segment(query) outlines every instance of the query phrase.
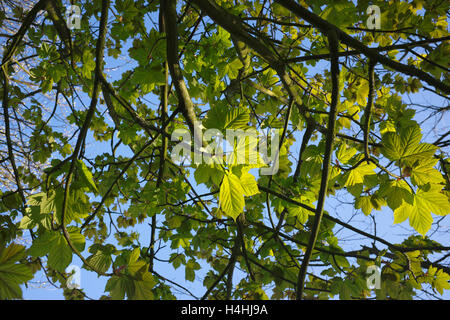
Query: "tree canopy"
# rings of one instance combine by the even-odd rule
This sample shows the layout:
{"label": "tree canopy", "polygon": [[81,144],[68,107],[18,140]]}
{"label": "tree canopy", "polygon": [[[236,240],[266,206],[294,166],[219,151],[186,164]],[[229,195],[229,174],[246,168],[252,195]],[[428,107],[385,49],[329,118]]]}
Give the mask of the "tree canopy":
{"label": "tree canopy", "polygon": [[[75,1],[43,0],[25,2],[10,0],[0,2],[1,78],[0,171],[0,299],[21,299],[24,287],[40,271],[70,299],[90,298],[85,289],[70,286],[69,268],[76,256],[85,272],[93,272],[106,281],[102,299],[175,299],[181,296],[199,299],[386,299],[440,298],[450,287],[450,250],[449,233],[450,193],[449,68],[448,1],[438,0],[381,1],[263,0],[114,0]],[[170,270],[184,268],[184,279],[172,279]],[[194,292],[189,287],[193,281],[200,289]]]}

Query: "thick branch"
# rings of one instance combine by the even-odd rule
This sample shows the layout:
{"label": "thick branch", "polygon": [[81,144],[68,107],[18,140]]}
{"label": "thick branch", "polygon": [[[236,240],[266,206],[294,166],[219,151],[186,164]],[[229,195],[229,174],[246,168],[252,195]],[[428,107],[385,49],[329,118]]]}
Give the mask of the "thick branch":
{"label": "thick branch", "polygon": [[167,51],[167,60],[171,77],[177,93],[179,105],[182,113],[187,122],[189,128],[194,137],[195,141],[201,146],[203,143],[198,126],[193,104],[186,86],[179,63],[178,56],[178,40],[177,23],[176,4],[176,0],[168,0],[161,2],[164,4],[162,7],[164,15],[166,31]]}
{"label": "thick branch", "polygon": [[[377,47],[372,49],[378,52],[390,51],[411,48],[409,47],[423,46],[430,43],[437,43],[450,40],[450,36],[446,36],[444,37],[434,38],[430,39],[393,45]],[[313,60],[330,59],[330,53],[324,53],[326,54],[321,54],[305,56],[298,57],[286,59],[285,62],[291,63],[295,63]],[[357,55],[361,54],[360,50],[349,50],[345,51],[341,51],[338,53],[339,57],[345,57]]]}
{"label": "thick branch", "polygon": [[302,297],[302,296],[307,268],[316,242],[322,217],[325,200],[327,192],[333,146],[335,135],[336,111],[339,98],[339,63],[337,54],[338,48],[338,36],[333,30],[329,30],[328,33],[329,46],[332,53],[331,64],[332,93],[328,125],[328,132],[326,137],[325,150],[320,188],[314,222],[312,228],[309,242],[298,277],[296,292],[296,297],[299,301]]}

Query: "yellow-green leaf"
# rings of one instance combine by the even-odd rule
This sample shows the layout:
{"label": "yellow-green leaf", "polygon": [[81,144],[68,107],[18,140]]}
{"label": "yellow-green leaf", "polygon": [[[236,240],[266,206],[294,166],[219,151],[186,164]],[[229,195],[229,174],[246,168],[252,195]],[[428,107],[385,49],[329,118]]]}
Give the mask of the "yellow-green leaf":
{"label": "yellow-green leaf", "polygon": [[18,299],[22,298],[22,291],[20,287],[21,284],[33,278],[33,276],[30,268],[23,264],[15,263],[24,256],[25,250],[24,246],[13,243],[6,247],[0,245],[0,300],[9,299]]}
{"label": "yellow-green leaf", "polygon": [[345,173],[343,178],[347,186],[352,186],[358,184],[362,184],[364,181],[364,176],[374,174],[374,171],[373,171],[376,167],[376,165],[372,163],[363,162],[357,167]]}
{"label": "yellow-green leaf", "polygon": [[259,191],[257,183],[255,177],[251,174],[247,172],[243,172],[240,178],[240,180],[241,184],[244,191],[244,195],[247,196],[252,196],[259,193]]}
{"label": "yellow-green leaf", "polygon": [[225,214],[235,219],[236,219],[239,214],[243,212],[244,204],[245,206],[244,194],[244,190],[238,177],[231,172],[227,172],[224,177],[222,183],[220,187],[219,198],[220,205]]}
{"label": "yellow-green leaf", "polygon": [[427,159],[433,156],[437,148],[436,146],[426,143],[420,143],[422,136],[421,131],[419,126],[411,126],[404,129],[399,134],[391,132],[385,133],[382,138],[383,146],[381,150],[384,155],[388,158],[395,161],[399,161],[407,163],[413,163],[419,159]]}
{"label": "yellow-green leaf", "polygon": [[400,223],[409,218],[410,225],[418,232],[423,235],[425,235],[431,227],[433,220],[431,213],[439,215],[446,215],[450,213],[450,204],[447,197],[444,194],[436,192],[427,192],[420,190],[413,196],[413,205],[405,202],[398,208],[394,212],[394,223]]}
{"label": "yellow-green leaf", "polygon": [[437,159],[430,158],[425,160],[425,159],[420,161],[416,164],[412,166],[411,173],[411,180],[415,185],[420,186],[427,184],[427,183],[438,184],[445,182],[445,181],[441,173],[433,167],[436,165]]}

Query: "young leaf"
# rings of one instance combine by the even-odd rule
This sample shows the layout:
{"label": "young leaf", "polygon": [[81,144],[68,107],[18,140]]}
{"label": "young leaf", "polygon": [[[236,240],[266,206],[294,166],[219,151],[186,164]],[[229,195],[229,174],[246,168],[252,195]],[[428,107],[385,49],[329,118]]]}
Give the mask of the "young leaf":
{"label": "young leaf", "polygon": [[241,185],[243,189],[245,197],[246,196],[252,196],[259,193],[259,191],[257,183],[254,176],[247,172],[242,173],[242,174],[240,178]]}
{"label": "young leaf", "polygon": [[238,177],[231,172],[227,172],[224,177],[222,183],[220,187],[219,199],[220,205],[225,214],[231,217],[235,220],[239,214],[243,212],[244,204],[245,206],[244,194],[244,190]]}
{"label": "young leaf", "polygon": [[442,295],[444,290],[450,290],[450,275],[446,273],[441,269],[439,269],[436,274],[436,278],[433,284],[434,284],[435,289]]}
{"label": "young leaf", "polygon": [[388,205],[392,210],[396,210],[399,207],[405,202],[406,202],[412,205],[414,200],[413,199],[413,195],[410,188],[407,183],[403,180],[392,180],[386,183],[382,183],[380,186],[379,193],[378,193],[380,197],[385,197]]}
{"label": "young leaf", "polygon": [[[48,265],[54,269],[63,272],[71,262],[73,253],[66,240],[60,232],[53,232],[47,231],[34,240],[33,244],[28,250],[28,254],[35,257],[40,257],[48,254]],[[85,239],[83,235],[79,233],[78,228],[74,227],[67,228],[70,239],[75,248],[80,252],[84,251]]]}
{"label": "young leaf", "polygon": [[357,152],[357,150],[356,149],[352,147],[348,147],[346,143],[342,143],[339,148],[336,154],[336,155],[338,159],[341,163],[346,164]]}
{"label": "young leaf", "polygon": [[131,296],[130,299],[137,300],[153,300],[154,298],[153,291],[152,293],[152,288],[156,285],[156,281],[153,276],[149,272],[145,272],[142,277],[142,279],[138,281],[134,280],[134,295]]}
{"label": "young leaf", "polygon": [[82,160],[78,160],[78,162],[77,162],[79,170],[82,180],[86,186],[88,186],[91,191],[98,193],[98,190],[96,185],[93,179],[92,173],[90,171],[86,166]]}
{"label": "young leaf", "polygon": [[388,158],[395,161],[399,161],[406,164],[410,164],[419,159],[426,159],[432,157],[437,149],[436,146],[426,143],[420,143],[422,136],[421,131],[419,126],[411,126],[400,131],[400,134],[389,132],[385,133],[382,138],[383,147],[381,150],[384,155]]}
{"label": "young leaf", "polygon": [[434,213],[438,215],[446,215],[450,213],[450,204],[447,197],[444,194],[436,192],[427,192],[420,190],[413,197],[414,200],[412,204],[405,202],[398,208],[394,212],[394,216],[395,218],[394,223],[399,223],[403,221],[407,218],[409,218],[410,225],[418,232],[423,235],[425,235],[431,227],[433,220],[431,213]]}
{"label": "young leaf", "polygon": [[425,159],[418,161],[418,163],[412,166],[411,171],[411,182],[417,186],[421,186],[425,185],[429,183],[434,184],[438,184],[446,182],[442,175],[438,170],[433,167],[437,164],[437,159],[429,158],[431,159]]}
{"label": "young leaf", "polygon": [[357,184],[361,184],[364,183],[364,177],[370,175],[374,174],[374,171],[373,171],[376,167],[376,165],[372,163],[363,162],[357,167],[353,169],[346,172],[342,178],[348,186],[353,186]]}
{"label": "young leaf", "polygon": [[225,129],[240,129],[244,130],[248,128],[249,116],[249,111],[245,108],[228,108],[221,106],[215,106],[210,109],[204,122],[204,127],[211,129],[227,130]]}
{"label": "young leaf", "polygon": [[107,272],[111,265],[112,261],[111,255],[102,250],[97,250],[94,254],[90,256],[86,259],[90,266],[91,266],[96,269],[95,270],[100,272],[105,273]]}
{"label": "young leaf", "polygon": [[298,221],[302,224],[304,224],[307,222],[309,215],[311,212],[308,210],[300,206],[289,206],[288,209],[289,214],[295,217],[297,217]]}
{"label": "young leaf", "polygon": [[355,209],[361,209],[363,213],[367,216],[368,214],[369,216],[373,209],[373,205],[370,196],[364,196],[357,198],[355,202]]}

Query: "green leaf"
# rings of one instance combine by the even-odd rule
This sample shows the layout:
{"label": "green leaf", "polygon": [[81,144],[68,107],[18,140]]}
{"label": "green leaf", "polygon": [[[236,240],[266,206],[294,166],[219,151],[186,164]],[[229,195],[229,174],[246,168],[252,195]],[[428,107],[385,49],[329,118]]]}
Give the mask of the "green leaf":
{"label": "green leaf", "polygon": [[228,75],[230,79],[234,79],[237,78],[239,70],[240,69],[244,66],[243,65],[239,58],[235,58],[232,62],[228,63],[225,68],[225,71]]}
{"label": "green leaf", "polygon": [[[241,135],[238,130],[237,135],[237,141],[234,145],[233,151],[226,155],[226,162],[229,167],[241,165],[245,165],[248,169],[251,168],[259,168],[264,166],[265,164],[261,158],[257,148],[258,146],[258,138],[256,132],[250,132],[245,133],[241,130]],[[230,144],[234,143],[234,141],[229,141]]]}
{"label": "green leaf", "polygon": [[[40,213],[43,214],[53,214],[56,209],[56,205],[55,200],[56,194],[57,193],[52,190],[47,194],[44,193],[41,199],[40,206]],[[62,191],[57,195],[62,195]]]}
{"label": "green leaf", "polygon": [[394,210],[394,224],[398,224],[403,222],[407,220],[410,214],[411,208],[411,207],[408,203],[404,203],[404,204],[400,206]]}
{"label": "green leaf", "polygon": [[[320,15],[322,19],[324,19],[340,28],[346,27],[355,15],[355,8],[353,4],[354,3],[342,2],[340,3],[334,3],[328,6],[322,11]],[[367,98],[367,94],[363,96]]]}
{"label": "green leaf", "polygon": [[305,224],[307,221],[310,214],[312,214],[312,212],[300,206],[289,206],[288,209],[289,214],[292,216],[297,217],[298,221],[302,224]]}
{"label": "green leaf", "polygon": [[86,166],[82,160],[78,160],[78,162],[77,162],[81,178],[85,185],[90,189],[95,192],[98,193],[98,189],[93,179],[92,173],[90,171]]}
{"label": "green leaf", "polygon": [[147,272],[148,272],[148,264],[143,260],[139,260],[128,264],[127,269],[132,276],[138,279],[141,279],[143,275]]}
{"label": "green leaf", "polygon": [[244,190],[238,177],[231,172],[227,172],[224,177],[222,183],[220,187],[219,198],[220,206],[226,215],[230,216],[235,220],[239,214],[243,212],[244,204],[245,206],[244,194]]}
{"label": "green leaf", "polygon": [[173,266],[176,270],[177,269],[179,268],[181,264],[185,264],[185,256],[181,254],[176,253],[172,253],[170,257],[170,261],[172,261]]}
{"label": "green leaf", "polygon": [[249,113],[248,109],[244,108],[227,108],[223,106],[214,106],[209,110],[206,118],[204,122],[204,126],[209,129],[217,129],[221,130],[232,129],[240,129],[244,130],[248,128],[249,117]]}
{"label": "green leaf", "polygon": [[131,253],[131,255],[130,255],[128,263],[130,264],[136,262],[138,259],[140,255],[140,250],[139,248],[135,248]]}
{"label": "green leaf", "polygon": [[[60,223],[61,219],[64,195],[64,188],[59,188],[56,190],[49,190],[48,193],[41,193],[33,195],[27,202],[31,209],[26,211],[28,213],[21,223],[22,227],[34,225],[32,223],[40,224],[49,229],[51,229],[51,225],[48,225],[53,214],[56,223]],[[65,215],[65,224],[68,225],[71,221],[81,222],[81,219],[87,217],[90,207],[89,200],[83,190],[79,189],[72,189],[68,197],[68,203]]]}
{"label": "green leaf", "polygon": [[208,165],[204,164],[200,164],[196,169],[194,172],[194,176],[197,183],[197,184],[206,183],[210,180],[211,174],[210,169],[212,168]]}
{"label": "green leaf", "polygon": [[201,269],[200,265],[198,263],[191,259],[192,260],[189,260],[185,266],[185,279],[192,282],[195,280],[195,270],[197,270]]}
{"label": "green leaf", "polygon": [[243,172],[240,178],[240,182],[244,192],[245,197],[246,196],[252,196],[259,193],[258,185],[254,176],[248,172]]}
{"label": "green leaf", "polygon": [[373,207],[374,209],[370,196],[364,196],[357,198],[355,202],[355,209],[361,209],[364,214],[366,215],[366,216],[371,214]]}
{"label": "green leaf", "polygon": [[424,159],[420,161],[416,164],[412,166],[411,171],[411,182],[417,186],[421,186],[425,185],[429,183],[436,184],[444,183],[445,181],[442,175],[438,170],[434,168],[438,160],[431,158],[429,159]]}
{"label": "green leaf", "polygon": [[346,172],[343,177],[344,184],[351,186],[364,183],[364,177],[369,175],[373,175],[375,171],[373,171],[376,167],[376,165],[372,163],[363,162],[357,167],[353,169]]}
{"label": "green leaf", "polygon": [[346,164],[357,152],[357,150],[355,148],[346,146],[346,143],[342,143],[339,147],[337,152],[336,155],[338,159],[342,164]]}
{"label": "green leaf", "polygon": [[90,266],[92,266],[97,271],[104,273],[106,273],[109,269],[112,263],[112,261],[111,254],[108,253],[103,250],[99,249],[94,254],[90,256],[86,259]]}
{"label": "green leaf", "polygon": [[30,268],[24,264],[16,263],[19,260],[25,255],[25,247],[14,243],[11,243],[8,247],[0,246],[0,299],[22,299],[22,292],[20,285],[32,279],[33,275]]}
{"label": "green leaf", "polygon": [[152,293],[152,288],[156,285],[156,281],[152,275],[148,272],[145,272],[140,281],[134,281],[134,294],[130,298],[134,300],[153,300],[154,298],[153,291]]}
{"label": "green leaf", "polygon": [[[72,261],[72,251],[63,235],[58,232],[52,231],[46,231],[33,241],[33,243],[28,250],[28,254],[35,257],[40,257],[48,254],[48,265],[52,268],[61,272],[63,272]],[[74,227],[69,227],[67,230],[71,241],[75,248],[80,252],[84,251],[85,241],[84,236],[79,233],[78,228]]]}
{"label": "green leaf", "polygon": [[416,201],[415,206],[406,205],[409,206],[409,221],[411,226],[418,232],[423,235],[425,235],[431,227],[433,220],[432,215],[431,217],[431,212],[425,208],[421,207],[421,205],[417,202]]}
{"label": "green leaf", "polygon": [[24,246],[13,243],[12,243],[7,247],[1,246],[0,249],[0,264],[11,263],[19,260],[24,257],[25,253],[25,248]]}
{"label": "green leaf", "polygon": [[33,277],[30,268],[24,265],[11,263],[7,263],[3,264],[0,264],[0,299],[22,299],[22,291],[19,285],[32,279]]}
{"label": "green leaf", "polygon": [[369,89],[368,81],[364,81],[366,80],[362,81],[356,92],[357,102],[360,105],[365,105],[367,97],[368,97]]}
{"label": "green leaf", "polygon": [[28,250],[28,254],[35,257],[41,257],[45,255],[49,252],[55,238],[54,234],[56,234],[56,232],[53,233],[49,232],[45,232],[37,237],[37,238],[33,240],[33,244],[31,246]]}
{"label": "green leaf", "polygon": [[19,193],[17,192],[6,192],[2,195],[1,199],[6,207],[7,208],[11,210],[12,209],[18,209],[22,203],[22,200]]}
{"label": "green leaf", "polygon": [[412,205],[406,202],[394,211],[394,223],[400,223],[409,218],[410,225],[418,232],[423,235],[425,235],[431,227],[433,220],[431,213],[439,215],[446,215],[450,213],[450,204],[447,197],[444,194],[436,192],[427,192],[420,190],[413,197],[414,201]]}
{"label": "green leaf", "polygon": [[125,296],[125,294],[130,295],[134,295],[134,289],[132,281],[128,280],[126,277],[112,276],[107,282],[106,286],[105,287],[105,291],[110,292],[111,298],[113,300],[123,300]]}
{"label": "green leaf", "polygon": [[224,129],[241,129],[243,130],[248,129],[249,116],[249,112],[248,109],[242,108],[233,108],[226,113],[225,122],[223,128]]}
{"label": "green leaf", "polygon": [[350,264],[347,259],[343,256],[339,255],[335,255],[333,259],[333,262],[335,262],[339,268],[349,268],[350,266]]}
{"label": "green leaf", "polygon": [[[154,297],[152,289],[156,284],[156,281],[148,271],[148,264],[141,260],[133,260],[137,257],[134,251],[131,258],[132,264],[130,271],[130,265],[126,266],[132,275],[125,274],[118,276],[112,276],[108,281],[104,290],[111,293],[111,298],[114,300],[123,300],[126,295],[129,300],[152,300]],[[139,265],[139,269],[135,267]]]}
{"label": "green leaf", "polygon": [[388,205],[392,210],[396,210],[399,207],[405,202],[412,204],[414,200],[413,199],[413,195],[410,188],[407,183],[403,180],[392,180],[386,183],[382,183],[380,186],[379,195],[381,197],[385,197]]}
{"label": "green leaf", "polygon": [[207,183],[210,181],[219,186],[221,182],[224,174],[222,169],[220,168],[215,167],[215,165],[203,164],[198,165],[198,166],[194,172],[194,176],[197,183],[199,184],[203,183]]}
{"label": "green leaf", "polygon": [[[65,214],[65,224],[67,225],[73,221],[80,223],[82,218],[86,218],[89,214],[91,208],[89,203],[89,199],[85,193],[82,189],[72,189],[69,195],[67,208]],[[61,223],[62,209],[63,208],[64,190],[62,189],[57,189],[55,194],[51,201],[53,201],[54,210],[56,213],[55,219],[57,223]]]}
{"label": "green leaf", "polygon": [[426,159],[432,157],[435,153],[438,147],[427,143],[420,143],[422,136],[421,131],[419,126],[412,126],[402,129],[399,134],[388,132],[383,135],[382,140],[383,146],[381,150],[384,155],[391,160],[402,162],[400,163],[411,164],[419,159]]}
{"label": "green leaf", "polygon": [[433,284],[436,290],[442,295],[444,290],[450,290],[450,275],[446,273],[441,269],[439,269],[436,274],[436,276],[435,280]]}
{"label": "green leaf", "polygon": [[32,219],[28,216],[24,216],[21,220],[19,226],[20,229],[31,229],[34,225],[35,224]]}
{"label": "green leaf", "polygon": [[72,251],[63,237],[64,236],[57,236],[53,242],[48,252],[48,260],[47,262],[50,267],[54,269],[62,272],[68,267],[72,260]]}
{"label": "green leaf", "polygon": [[95,64],[94,57],[90,50],[89,49],[85,49],[83,52],[82,61],[83,62],[82,69],[82,75],[88,79],[91,79],[92,75],[92,71],[93,72],[95,68]]}
{"label": "green leaf", "polygon": [[450,203],[448,197],[442,193],[438,192],[427,192],[420,190],[415,194],[415,199],[421,207],[426,208],[430,211],[437,215],[446,216],[444,215],[450,214]]}
{"label": "green leaf", "polygon": [[313,178],[321,174],[322,164],[323,161],[321,152],[318,146],[314,145],[310,145],[306,147],[306,148],[302,157],[303,162],[301,168],[301,175],[304,176],[308,175]]}

